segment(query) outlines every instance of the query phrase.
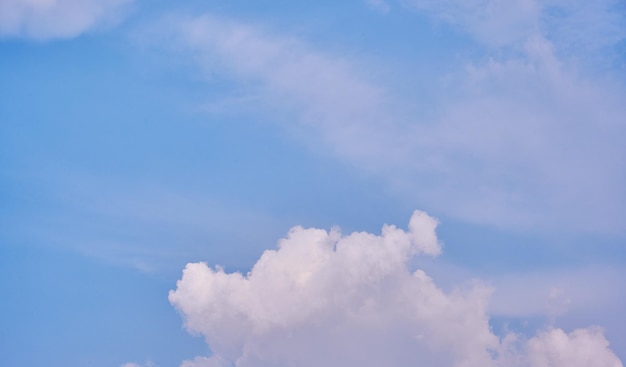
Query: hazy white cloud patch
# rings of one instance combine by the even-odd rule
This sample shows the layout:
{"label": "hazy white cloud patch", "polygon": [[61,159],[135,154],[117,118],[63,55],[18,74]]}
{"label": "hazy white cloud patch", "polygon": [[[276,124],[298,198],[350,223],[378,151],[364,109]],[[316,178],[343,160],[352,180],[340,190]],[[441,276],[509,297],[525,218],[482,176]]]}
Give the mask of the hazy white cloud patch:
{"label": "hazy white cloud patch", "polygon": [[296,37],[276,35],[259,27],[216,16],[170,18],[156,25],[152,38],[161,40],[168,35],[177,48],[188,51],[206,73],[209,83],[214,75],[227,76],[242,84],[244,90],[255,96],[254,101],[262,103],[267,113],[287,128],[293,129],[297,126],[306,130],[309,136],[314,136],[323,140],[339,155],[352,158],[366,164],[383,152],[391,150],[393,134],[381,131],[379,123],[391,130],[395,121],[387,113],[387,97],[384,88],[367,81],[364,76],[370,72],[340,56],[317,51]]}
{"label": "hazy white cloud patch", "polygon": [[126,363],[120,366],[121,367],[155,367],[154,363],[153,363],[150,361],[149,361],[144,364],[139,364],[131,362]]}
{"label": "hazy white cloud patch", "polygon": [[527,40],[524,47],[525,56],[501,60],[493,59],[484,64],[471,65],[457,85],[461,87],[463,98],[450,102],[436,125],[415,130],[429,137],[429,149],[421,152],[431,155],[438,166],[432,172],[444,174],[426,197],[431,205],[441,205],[458,217],[481,223],[498,223],[507,227],[538,228],[542,227],[603,232],[623,231],[624,227],[620,220],[626,197],[620,187],[625,184],[626,173],[622,163],[626,155],[626,150],[617,137],[626,133],[626,109],[622,101],[626,94],[621,87],[578,76],[554,55],[552,44],[542,37]]}
{"label": "hazy white cloud patch", "polygon": [[[458,26],[492,47],[485,50],[485,59],[464,61],[445,75],[433,79],[433,85],[416,85],[425,95],[436,89],[442,97],[417,115],[409,107],[415,102],[393,91],[393,86],[370,78],[377,73],[351,58],[317,50],[297,38],[277,35],[261,28],[216,16],[172,18],[158,25],[158,40],[165,34],[176,47],[189,53],[210,79],[213,74],[229,78],[255,98],[238,98],[264,114],[264,119],[275,121],[324,154],[332,153],[366,171],[381,176],[401,195],[434,211],[472,222],[507,228],[622,233],[626,230],[622,219],[626,205],[626,170],[622,163],[626,156],[626,147],[618,137],[626,135],[626,88],[606,76],[598,77],[593,65],[574,63],[575,57],[565,52],[574,36],[565,35],[582,28],[598,37],[590,37],[588,50],[621,40],[620,17],[610,15],[610,1],[601,2],[588,12],[584,6],[521,0],[512,3],[493,0],[463,2],[450,0],[441,2],[417,1],[414,6]],[[611,24],[595,28],[586,16],[607,20]],[[583,49],[576,55],[589,55]]]}
{"label": "hazy white cloud patch", "polygon": [[602,334],[601,330],[594,328],[588,328],[586,329],[577,329],[568,334],[559,329],[553,329],[542,332],[528,341],[528,353],[529,365],[535,367],[548,367],[559,366],[582,367],[593,366],[622,367],[622,362],[609,350],[609,343]]}
{"label": "hazy white cloud patch", "polygon": [[490,283],[495,289],[489,309],[490,315],[517,318],[527,318],[537,316],[545,316],[550,320],[557,320],[563,316],[575,314],[580,315],[592,310],[596,313],[603,313],[617,317],[615,310],[626,304],[626,295],[613,291],[619,287],[626,274],[623,270],[606,267],[590,266],[571,269],[555,269],[522,273],[500,274],[496,276],[490,277]]}
{"label": "hazy white cloud patch", "polygon": [[387,13],[391,10],[391,6],[384,0],[367,0],[367,4],[370,8],[380,12],[383,13]]}
{"label": "hazy white cloud patch", "polygon": [[[442,112],[436,123],[426,127],[416,124],[414,132],[424,138],[411,144],[416,157],[433,162],[430,173],[440,176],[422,197],[428,205],[469,221],[515,228],[542,228],[597,232],[622,232],[626,229],[620,221],[626,202],[623,187],[626,183],[626,173],[622,163],[626,157],[626,150],[616,137],[626,134],[626,109],[622,102],[626,97],[624,85],[606,80],[622,78],[605,68],[607,60],[613,58],[610,48],[626,38],[625,8],[612,0],[595,2],[575,1],[496,0],[476,1],[443,1],[415,0],[407,3],[451,24],[489,46],[485,51],[486,61],[467,61],[465,71],[453,71],[444,88],[453,96],[439,106]],[[414,186],[422,175],[407,182],[406,187]]]}
{"label": "hazy white cloud patch", "polygon": [[626,10],[620,0],[601,0],[592,2],[580,0],[420,0],[408,0],[403,2],[405,5],[430,14],[436,19],[450,24],[493,47],[512,46],[523,44],[529,38],[540,35],[546,36],[558,45],[573,51],[572,46],[577,48],[576,52],[596,51],[600,48],[618,43],[626,38]]}
{"label": "hazy white cloud patch", "polygon": [[467,1],[459,0],[409,0],[404,3],[419,10],[430,13],[437,19],[454,25],[469,33],[473,36],[493,46],[502,46],[525,39],[529,33],[536,32],[539,27],[539,20],[541,13],[541,8],[537,1],[531,0],[514,0],[510,1],[494,0],[471,0]]}
{"label": "hazy white cloud patch", "polygon": [[626,8],[622,0],[600,0],[596,1],[570,0],[552,0],[546,2],[544,6],[544,29],[546,34],[566,52],[575,54],[581,51],[586,52],[589,57],[591,53],[600,53],[626,39]]}
{"label": "hazy white cloud patch", "polygon": [[118,21],[125,13],[133,0],[1,0],[0,5],[0,37],[22,37],[38,39],[67,38],[75,37],[86,31],[96,27],[111,25]]}
{"label": "hazy white cloud patch", "polygon": [[481,367],[496,366],[544,367],[597,366],[623,366],[598,328],[578,329],[568,334],[557,328],[548,328],[530,339],[511,333],[500,337],[493,333],[489,324],[488,304],[492,289],[476,279],[446,292],[422,270],[408,268],[409,259],[419,255],[437,255],[442,248],[434,232],[438,221],[417,210],[413,215],[407,231],[385,224],[380,235],[362,232],[343,235],[336,229],[329,231],[294,227],[278,245],[278,249],[265,251],[248,274],[227,273],[219,267],[211,268],[204,263],[187,264],[176,290],[170,292],[169,300],[182,314],[188,331],[204,336],[214,355],[209,358],[200,357],[183,363],[183,367],[224,366],[254,367],[261,366],[401,366],[412,365]]}
{"label": "hazy white cloud patch", "polygon": [[199,356],[191,360],[187,360],[182,363],[179,367],[229,367],[232,365],[228,361],[218,356],[208,357],[203,357]]}

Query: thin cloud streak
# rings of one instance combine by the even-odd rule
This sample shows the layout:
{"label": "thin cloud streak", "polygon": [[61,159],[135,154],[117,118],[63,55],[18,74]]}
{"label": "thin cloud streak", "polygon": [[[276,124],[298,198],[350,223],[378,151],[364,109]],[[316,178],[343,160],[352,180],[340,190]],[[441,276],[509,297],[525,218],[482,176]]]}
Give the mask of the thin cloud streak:
{"label": "thin cloud streak", "polygon": [[[252,93],[265,116],[292,131],[315,150],[328,151],[366,171],[382,177],[402,196],[431,210],[475,223],[522,230],[555,230],[613,233],[623,233],[625,229],[622,218],[626,207],[626,173],[623,165],[626,149],[619,139],[626,131],[626,109],[622,102],[626,96],[623,86],[584,73],[559,56],[558,45],[541,33],[541,27],[527,26],[524,19],[519,31],[503,31],[526,36],[510,36],[506,44],[515,43],[517,51],[479,62],[468,60],[464,69],[452,71],[439,79],[445,95],[434,108],[436,117],[425,120],[403,113],[412,102],[393,93],[393,86],[373,82],[364,77],[366,73],[355,61],[313,49],[294,37],[281,37],[253,26],[214,16],[171,18],[159,25],[160,35],[168,34],[172,46],[190,54],[206,73],[225,76]],[[528,19],[540,19],[543,14],[531,7]],[[429,86],[414,86],[428,94]],[[481,23],[470,14],[473,24]]]}
{"label": "thin cloud streak", "polygon": [[405,7],[429,14],[435,19],[449,24],[479,41],[493,48],[508,47],[520,47],[530,38],[540,36],[548,38],[563,51],[579,53],[596,52],[609,46],[615,45],[626,38],[626,16],[624,6],[617,0],[601,0],[592,2],[581,0],[514,0],[510,1],[494,0],[405,0],[401,2]]}
{"label": "thin cloud streak", "polygon": [[[167,272],[174,275],[188,260],[209,252],[236,267],[248,265],[263,248],[253,248],[259,238],[271,239],[289,227],[286,223],[265,213],[236,204],[230,201],[187,188],[176,187],[139,180],[115,179],[110,177],[94,176],[63,171],[59,172],[46,172],[47,190],[32,189],[38,198],[41,208],[37,214],[28,214],[28,223],[23,215],[16,215],[5,220],[14,230],[24,234],[24,238],[64,249],[69,249],[114,265],[130,266],[146,273]],[[240,221],[248,222],[250,232],[240,232]],[[244,256],[238,246],[249,246]]]}

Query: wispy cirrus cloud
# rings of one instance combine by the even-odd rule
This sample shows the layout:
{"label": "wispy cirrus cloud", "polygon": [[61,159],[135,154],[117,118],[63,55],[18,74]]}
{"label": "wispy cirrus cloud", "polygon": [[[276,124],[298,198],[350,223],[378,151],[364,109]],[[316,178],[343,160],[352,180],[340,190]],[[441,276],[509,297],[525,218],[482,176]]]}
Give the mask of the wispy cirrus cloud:
{"label": "wispy cirrus cloud", "polygon": [[[434,211],[473,222],[507,228],[622,233],[626,228],[620,218],[626,205],[626,195],[621,188],[626,184],[626,173],[622,165],[626,150],[619,140],[626,130],[626,109],[621,101],[626,97],[624,86],[586,72],[562,56],[559,48],[566,41],[553,41],[543,25],[547,10],[538,3],[519,1],[512,8],[499,2],[449,3],[418,2],[419,7],[448,20],[498,48],[515,46],[514,51],[494,54],[486,48],[483,60],[469,59],[458,64],[460,68],[434,78],[434,85],[415,85],[415,89],[427,94],[436,90],[442,97],[417,115],[410,113],[413,100],[394,92],[393,85],[369,78],[373,71],[352,58],[314,49],[298,38],[277,35],[257,27],[221,17],[211,16],[172,18],[159,25],[160,37],[166,32],[173,45],[187,52],[207,74],[228,78],[241,89],[255,95],[253,108],[263,113],[263,119],[280,123],[313,148],[336,156],[382,178],[401,195]],[[557,30],[564,30],[572,14],[566,12],[559,21],[552,22]],[[606,40],[621,38],[607,27],[598,33]],[[501,34],[503,40],[490,40],[482,34]],[[518,20],[501,22],[508,14]]]}
{"label": "wispy cirrus cloud", "polygon": [[93,28],[117,22],[124,14],[133,0],[3,0],[0,4],[0,37],[21,37],[37,39],[69,38],[77,36],[84,32]]}
{"label": "wispy cirrus cloud", "polygon": [[430,0],[409,0],[402,2],[405,6],[431,14],[436,20],[449,23],[467,32],[474,37],[493,46],[501,46],[525,40],[531,34],[539,31],[541,14],[541,8],[537,1],[529,0],[500,1],[496,0],[472,0],[468,1],[446,0],[442,1]]}
{"label": "wispy cirrus cloud", "polygon": [[493,0],[472,0],[468,1],[452,0],[435,1],[431,0],[406,0],[401,2],[407,7],[430,14],[433,18],[447,23],[468,34],[477,40],[495,48],[521,46],[531,37],[544,36],[560,48],[577,53],[595,51],[601,48],[618,43],[626,38],[626,11],[623,4],[615,0],[603,0],[592,2],[577,0],[572,1],[556,0],[515,0],[511,1]]}
{"label": "wispy cirrus cloud", "polygon": [[533,38],[524,43],[524,56],[499,60],[493,59],[482,65],[471,65],[462,84],[464,97],[450,103],[436,125],[425,132],[433,138],[431,149],[449,172],[431,192],[432,205],[439,200],[451,206],[447,209],[466,219],[477,214],[469,208],[483,208],[475,220],[485,223],[499,223],[508,227],[578,229],[601,232],[624,231],[619,219],[625,198],[619,187],[624,183],[625,173],[622,165],[626,152],[616,138],[625,132],[626,110],[620,102],[626,95],[621,87],[580,77],[567,68],[554,54],[551,43],[542,38]]}
{"label": "wispy cirrus cloud", "polygon": [[[254,260],[254,254],[244,255],[238,246],[246,246],[250,249],[260,245],[255,242],[260,238],[272,239],[290,225],[265,213],[236,204],[229,200],[185,187],[173,187],[151,180],[133,180],[84,174],[63,170],[59,172],[48,171],[28,176],[28,180],[19,181],[32,197],[36,197],[40,209],[35,213],[29,210],[32,203],[27,201],[20,203],[27,210],[3,218],[3,223],[27,241],[36,241],[63,249],[69,249],[114,265],[128,266],[147,273],[165,273],[176,274],[185,263],[208,251],[234,267],[244,266]],[[30,185],[40,177],[46,177],[48,186],[44,189]],[[249,223],[249,231],[240,231],[241,220]]]}

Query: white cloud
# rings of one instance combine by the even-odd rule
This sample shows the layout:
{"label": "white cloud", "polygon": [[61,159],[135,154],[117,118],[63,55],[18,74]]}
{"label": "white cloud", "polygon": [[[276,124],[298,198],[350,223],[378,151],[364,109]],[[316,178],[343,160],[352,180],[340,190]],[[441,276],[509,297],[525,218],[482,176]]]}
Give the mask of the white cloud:
{"label": "white cloud", "polygon": [[1,0],[0,5],[0,37],[22,37],[38,39],[65,38],[74,37],[92,28],[113,23],[119,20],[125,9],[133,0]]}
{"label": "white cloud", "polygon": [[539,29],[539,20],[541,12],[540,5],[537,1],[531,0],[464,0],[410,0],[404,2],[417,9],[432,14],[435,18],[452,24],[468,32],[473,36],[491,45],[498,46],[506,45],[524,40]]}
{"label": "white cloud", "polygon": [[467,61],[465,72],[454,71],[445,89],[453,96],[440,106],[442,112],[435,124],[426,128],[416,127],[417,133],[429,137],[426,148],[413,143],[415,156],[425,156],[438,165],[431,171],[440,177],[423,197],[430,207],[441,207],[444,211],[466,220],[515,228],[542,228],[597,232],[622,232],[626,229],[619,219],[626,204],[626,197],[621,189],[626,183],[626,173],[622,165],[626,150],[615,138],[626,133],[626,109],[622,102],[626,96],[625,86],[605,80],[614,76],[605,67],[613,52],[606,48],[626,38],[624,12],[615,11],[616,2],[611,0],[597,2],[516,0],[448,1],[416,0],[408,3],[450,23],[490,46],[485,52],[486,62]]}
{"label": "white cloud", "polygon": [[188,360],[183,362],[180,367],[230,367],[230,363],[222,358],[218,356],[211,357],[197,357],[192,360]]}
{"label": "white cloud", "polygon": [[609,350],[609,343],[602,334],[601,330],[594,328],[578,329],[568,334],[559,329],[554,329],[543,332],[528,341],[528,351],[529,365],[533,367],[555,367],[559,366],[580,367],[596,366],[613,367],[622,367],[622,362]]}
{"label": "white cloud", "polygon": [[369,121],[386,119],[383,113],[384,93],[382,89],[361,79],[356,67],[346,60],[314,51],[298,39],[290,37],[274,37],[263,34],[257,28],[218,17],[205,16],[191,19],[185,18],[175,20],[173,26],[178,37],[177,41],[193,51],[199,64],[210,74],[228,74],[244,82],[247,88],[257,94],[270,106],[280,106],[281,111],[296,111],[302,125],[313,129],[339,153],[355,157],[372,154],[387,148],[382,142],[376,144],[382,137],[377,129],[368,130]]}
{"label": "white cloud", "polygon": [[493,315],[518,318],[538,316],[547,316],[554,319],[567,314],[580,314],[590,310],[600,313],[614,312],[610,310],[626,303],[626,296],[613,290],[620,287],[621,281],[626,275],[624,271],[607,267],[590,267],[584,268],[578,267],[574,269],[553,269],[528,273],[510,274],[501,274],[490,279],[491,283],[496,288],[488,311]]}
{"label": "white cloud", "polygon": [[620,0],[600,0],[591,2],[580,0],[551,0],[545,2],[544,30],[548,37],[567,51],[575,54],[584,51],[586,56],[592,56],[591,53],[601,52],[603,48],[613,46],[626,39],[626,9]]}
{"label": "white cloud", "polygon": [[[492,43],[514,45],[517,51],[500,53],[484,62],[466,61],[462,70],[451,70],[435,87],[445,95],[419,117],[407,112],[414,101],[393,93],[393,86],[376,83],[364,76],[376,73],[347,58],[315,50],[296,38],[276,36],[259,28],[218,17],[180,18],[158,28],[175,35],[174,44],[190,53],[207,73],[230,77],[243,89],[254,95],[255,107],[299,137],[314,149],[335,155],[367,171],[381,176],[402,196],[431,210],[478,223],[518,229],[553,229],[595,232],[622,232],[626,229],[620,220],[626,207],[626,172],[622,163],[626,148],[618,138],[626,133],[626,91],[623,86],[582,71],[561,56],[557,49],[566,42],[555,43],[544,29],[545,7],[531,1],[518,1],[511,7],[494,0],[493,5],[483,9],[488,2],[443,2],[444,8],[434,11],[463,24],[463,29],[506,38]],[[497,13],[486,22],[480,20],[486,10]],[[426,85],[414,87],[428,95],[434,87]],[[569,24],[568,16],[550,24]],[[597,34],[609,33],[614,27],[606,27]],[[472,27],[488,27],[474,31]]]}
{"label": "white cloud", "polygon": [[126,363],[120,366],[123,367],[154,367],[154,364],[151,362],[149,361],[142,365],[131,362]]}
{"label": "white cloud", "polygon": [[626,200],[622,187],[626,182],[623,165],[626,149],[616,138],[626,133],[626,109],[621,101],[626,95],[621,88],[581,77],[569,70],[554,54],[551,43],[541,37],[526,41],[523,57],[489,61],[486,65],[470,66],[466,79],[460,81],[464,97],[448,104],[436,126],[419,130],[433,140],[431,150],[422,152],[431,155],[451,174],[443,176],[427,197],[431,206],[440,203],[459,217],[480,223],[497,223],[509,227],[557,227],[561,229],[607,232],[625,230],[620,220]]}
{"label": "white cloud", "polygon": [[598,48],[617,43],[626,38],[626,19],[623,6],[618,0],[601,0],[592,2],[580,0],[415,0],[405,0],[404,4],[430,14],[436,19],[446,22],[469,34],[478,40],[494,47],[521,45],[530,38],[544,35],[557,44],[569,48],[573,46],[577,48],[576,52],[587,51],[597,51]]}
{"label": "white cloud", "polygon": [[407,365],[452,366],[478,366],[569,367],[568,351],[576,349],[574,356],[588,358],[586,366],[623,366],[610,350],[602,333],[596,329],[581,329],[568,334],[559,329],[550,329],[528,340],[510,333],[502,340],[491,331],[487,309],[491,290],[476,280],[468,286],[445,292],[422,270],[410,270],[407,263],[416,254],[438,254],[440,248],[435,233],[436,220],[417,210],[412,217],[408,232],[386,224],[379,235],[361,232],[343,236],[339,232],[295,227],[279,242],[278,250],[266,250],[248,274],[226,273],[220,268],[212,269],[203,263],[188,264],[175,291],[170,292],[169,301],[182,313],[187,330],[204,336],[215,356],[184,362],[182,366],[189,367],[235,365],[241,367],[279,366],[403,366]]}

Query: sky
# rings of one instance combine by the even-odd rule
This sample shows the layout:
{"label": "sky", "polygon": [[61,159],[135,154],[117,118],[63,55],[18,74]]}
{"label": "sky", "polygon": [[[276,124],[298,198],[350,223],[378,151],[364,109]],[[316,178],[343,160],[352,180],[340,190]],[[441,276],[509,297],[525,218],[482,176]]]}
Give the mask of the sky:
{"label": "sky", "polygon": [[463,367],[621,367],[626,359],[626,219],[626,4],[621,0],[361,0],[302,2],[284,1],[0,0],[0,277],[0,365],[126,367],[404,366]]}

